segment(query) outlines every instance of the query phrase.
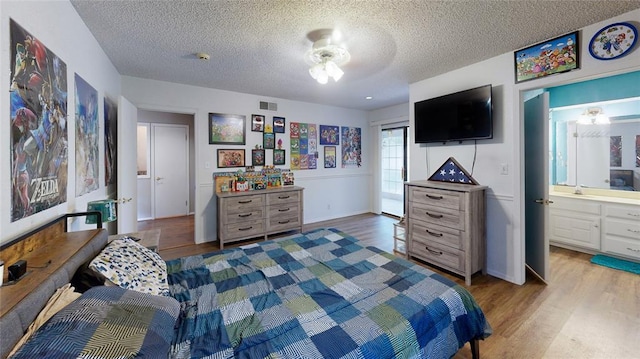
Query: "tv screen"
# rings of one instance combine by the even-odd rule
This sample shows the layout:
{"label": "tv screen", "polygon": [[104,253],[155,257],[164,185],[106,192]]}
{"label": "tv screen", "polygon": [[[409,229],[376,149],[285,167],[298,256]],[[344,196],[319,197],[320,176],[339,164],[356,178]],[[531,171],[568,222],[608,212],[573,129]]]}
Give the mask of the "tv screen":
{"label": "tv screen", "polygon": [[491,84],[479,87],[417,102],[414,105],[414,127],[416,143],[425,143],[487,139],[493,138]]}

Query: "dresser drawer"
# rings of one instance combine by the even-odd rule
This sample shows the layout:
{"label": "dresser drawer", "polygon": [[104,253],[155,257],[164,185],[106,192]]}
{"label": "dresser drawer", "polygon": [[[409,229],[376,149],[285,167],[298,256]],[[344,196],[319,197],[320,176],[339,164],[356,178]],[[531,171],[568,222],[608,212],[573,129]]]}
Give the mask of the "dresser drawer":
{"label": "dresser drawer", "polygon": [[239,223],[228,224],[222,228],[223,233],[223,237],[227,239],[232,239],[246,237],[248,238],[263,235],[265,230],[264,222],[263,218],[258,220],[252,220],[246,221]]}
{"label": "dresser drawer", "polygon": [[277,205],[283,203],[294,203],[300,201],[300,191],[292,191],[288,192],[267,193],[267,205],[270,206]]}
{"label": "dresser drawer", "polygon": [[227,198],[224,199],[222,205],[225,206],[225,210],[229,213],[240,213],[250,211],[264,207],[264,195],[248,195],[246,196],[242,196]]}
{"label": "dresser drawer", "polygon": [[409,206],[410,216],[413,219],[451,228],[457,229],[461,231],[465,230],[464,216],[462,214],[458,209],[452,209],[427,205],[415,202],[410,202]]}
{"label": "dresser drawer", "polygon": [[459,250],[431,241],[426,241],[419,237],[414,237],[411,242],[411,246],[410,250],[412,255],[418,258],[456,272],[464,272],[465,268],[465,258],[464,251]]}
{"label": "dresser drawer", "polygon": [[460,231],[452,228],[441,226],[420,221],[411,221],[410,224],[411,228],[410,228],[413,238],[420,239],[423,243],[430,242],[436,242],[456,249],[463,250],[463,244]]}
{"label": "dresser drawer", "polygon": [[447,191],[435,189],[418,187],[410,187],[410,197],[412,202],[434,206],[458,210],[463,209],[462,200],[463,194],[458,192]]}
{"label": "dresser drawer", "polygon": [[272,217],[268,219],[267,228],[267,232],[271,232],[282,231],[290,229],[300,229],[301,223],[300,216],[296,213],[289,213],[289,214]]}
{"label": "dresser drawer", "polygon": [[300,208],[298,203],[288,203],[282,204],[275,206],[268,207],[268,217],[271,218],[285,217],[298,216],[300,212]]}
{"label": "dresser drawer", "polygon": [[610,253],[624,256],[640,260],[640,241],[627,238],[607,236],[603,244],[603,251]]}
{"label": "dresser drawer", "polygon": [[605,221],[606,227],[606,234],[609,235],[609,234],[624,237],[635,240],[640,241],[640,222],[633,222],[617,220],[607,218]]}
{"label": "dresser drawer", "polygon": [[608,217],[623,219],[627,219],[640,222],[640,206],[627,206],[608,205],[605,210],[607,218]]}
{"label": "dresser drawer", "polygon": [[245,221],[258,220],[263,219],[264,215],[263,207],[256,208],[258,209],[252,208],[248,208],[244,211],[236,213],[228,213],[226,219],[226,223],[230,224],[232,223],[247,222]]}

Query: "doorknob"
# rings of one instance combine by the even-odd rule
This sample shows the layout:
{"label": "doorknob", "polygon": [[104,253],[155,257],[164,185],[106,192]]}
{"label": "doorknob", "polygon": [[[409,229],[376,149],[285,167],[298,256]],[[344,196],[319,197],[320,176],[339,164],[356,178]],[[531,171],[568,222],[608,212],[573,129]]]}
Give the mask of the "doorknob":
{"label": "doorknob", "polygon": [[132,198],[123,198],[116,200],[119,202],[117,203],[122,203],[122,204],[132,201]]}
{"label": "doorknob", "polygon": [[163,177],[156,177],[156,181],[160,181],[161,180],[165,178]]}
{"label": "doorknob", "polygon": [[547,204],[547,205],[555,202],[551,201],[553,200],[543,199],[537,199],[536,198],[535,203],[542,204]]}

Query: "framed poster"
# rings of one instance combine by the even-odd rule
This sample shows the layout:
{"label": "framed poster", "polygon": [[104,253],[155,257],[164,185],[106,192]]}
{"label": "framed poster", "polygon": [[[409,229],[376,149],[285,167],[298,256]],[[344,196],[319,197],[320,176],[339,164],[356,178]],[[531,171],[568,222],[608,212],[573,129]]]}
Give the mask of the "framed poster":
{"label": "framed poster", "polygon": [[217,167],[220,168],[241,167],[245,167],[245,149],[217,149]]}
{"label": "framed poster", "polygon": [[286,121],[284,117],[278,117],[274,116],[273,119],[273,132],[276,133],[285,133],[285,123]]}
{"label": "framed poster", "polygon": [[286,160],[285,156],[287,152],[283,149],[274,149],[273,154],[273,165],[284,165]]}
{"label": "framed poster", "polygon": [[209,113],[209,144],[220,144],[241,145],[245,145],[245,123],[246,119],[244,115],[223,114],[215,113]]}
{"label": "framed poster", "polygon": [[320,145],[335,145],[339,144],[339,133],[340,135],[339,127],[337,126],[319,125],[320,139]]}
{"label": "framed poster", "polygon": [[264,130],[265,120],[265,116],[262,115],[252,114],[252,126],[251,130],[254,132],[263,132]]}
{"label": "framed poster", "polygon": [[562,73],[580,68],[579,37],[579,30],[571,33],[548,40],[514,52],[515,83],[523,82],[558,73]]}
{"label": "framed poster", "polygon": [[264,166],[265,164],[265,150],[263,149],[252,149],[252,166]]}
{"label": "framed poster", "polygon": [[263,136],[263,148],[266,149],[274,149],[275,147],[275,135],[276,134],[272,133],[265,132]]}
{"label": "framed poster", "polygon": [[324,168],[336,168],[336,146],[325,146],[324,149]]}

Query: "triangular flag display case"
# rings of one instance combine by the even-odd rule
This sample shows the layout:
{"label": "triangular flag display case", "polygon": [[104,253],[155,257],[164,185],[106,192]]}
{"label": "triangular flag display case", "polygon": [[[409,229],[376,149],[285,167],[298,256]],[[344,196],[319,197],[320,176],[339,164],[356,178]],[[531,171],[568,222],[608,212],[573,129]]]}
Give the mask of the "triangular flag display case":
{"label": "triangular flag display case", "polygon": [[468,173],[453,157],[449,157],[428,179],[430,181],[457,183],[463,184],[478,185],[478,182],[474,179]]}

